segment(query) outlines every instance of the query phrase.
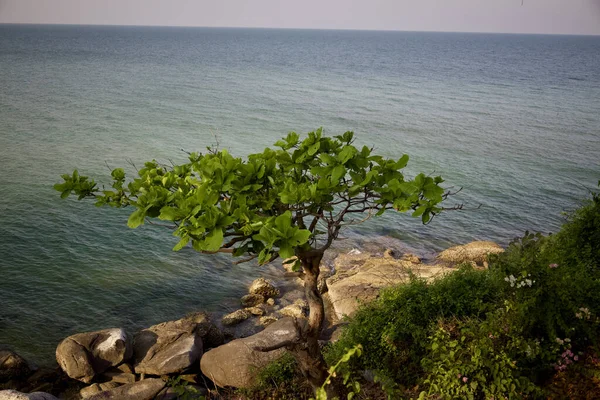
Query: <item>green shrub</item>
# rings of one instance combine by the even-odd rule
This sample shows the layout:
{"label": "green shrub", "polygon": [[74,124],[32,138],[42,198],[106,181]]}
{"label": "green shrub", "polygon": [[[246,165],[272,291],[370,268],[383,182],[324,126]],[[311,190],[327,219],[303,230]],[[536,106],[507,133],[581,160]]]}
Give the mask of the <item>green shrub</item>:
{"label": "green shrub", "polygon": [[534,359],[540,352],[539,342],[525,339],[518,330],[511,326],[510,315],[510,307],[506,307],[489,314],[485,320],[474,318],[455,319],[451,318],[439,322],[430,336],[429,352],[422,362],[427,378],[423,382],[424,389],[418,399],[454,399],[458,398],[471,399],[503,399],[522,398],[527,394],[536,392],[536,387],[521,371],[517,366],[517,359]]}
{"label": "green shrub", "polygon": [[556,348],[556,344],[566,340],[575,351],[581,351],[591,346],[597,346],[600,335],[600,326],[598,319],[600,312],[600,270],[598,262],[600,258],[600,198],[595,193],[592,200],[571,214],[568,221],[557,234],[548,236],[527,233],[524,237],[511,243],[506,252],[490,258],[490,267],[497,280],[504,279],[504,297],[515,305],[515,317],[513,324],[519,327],[525,336],[539,340],[545,350],[532,365],[523,365],[523,368],[529,368],[531,378],[538,381],[548,376],[562,364],[557,364],[566,350]]}
{"label": "green shrub", "polygon": [[490,277],[486,271],[476,271],[470,266],[464,266],[454,273],[428,284],[424,280],[413,278],[410,283],[384,290],[376,301],[359,310],[349,323],[339,341],[326,352],[326,359],[330,362],[342,357],[344,349],[360,343],[364,348],[363,357],[352,365],[355,368],[379,371],[382,377],[392,378],[402,385],[411,385],[416,383],[423,372],[420,361],[426,352],[431,324],[441,318],[448,317],[478,317],[493,309],[494,305],[500,300],[498,282]]}
{"label": "green shrub", "polygon": [[255,385],[250,389],[242,389],[237,392],[249,399],[274,399],[283,400],[308,399],[312,394],[312,389],[306,383],[294,357],[289,353],[285,353],[282,357],[268,365],[259,372]]}

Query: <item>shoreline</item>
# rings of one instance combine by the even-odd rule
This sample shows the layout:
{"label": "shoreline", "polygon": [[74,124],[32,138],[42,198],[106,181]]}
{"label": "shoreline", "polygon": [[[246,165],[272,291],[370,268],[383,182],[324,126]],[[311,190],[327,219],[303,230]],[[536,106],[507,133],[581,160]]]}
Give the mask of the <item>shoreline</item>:
{"label": "shoreline", "polygon": [[[378,258],[383,258],[387,252],[391,251],[396,254],[415,254],[409,251],[410,247],[403,244],[402,240],[389,236],[381,236],[377,238],[368,237],[364,238],[346,238],[341,240],[326,253],[321,263],[335,273],[334,263],[338,257],[354,252],[358,254],[367,254],[371,257]],[[278,259],[264,266],[257,266],[261,271],[259,275],[270,281],[274,282],[275,286],[281,290],[282,294],[279,306],[282,308],[291,305],[303,296],[302,288],[298,282],[297,274],[288,272],[282,265],[282,260]],[[44,357],[31,357],[31,351],[24,351],[22,346],[16,346],[10,343],[1,343],[0,348],[9,348],[20,354],[26,354],[29,362],[42,369],[57,367],[54,355],[55,346]],[[227,304],[223,304],[211,311],[201,307],[195,311],[206,313],[213,319],[219,319],[224,316],[235,311],[239,306],[239,297],[232,297],[227,300]],[[435,257],[441,253],[432,251],[426,255],[416,254],[417,258],[425,265],[435,264]],[[127,329],[135,331],[150,325],[162,322],[162,319],[144,323],[139,321],[134,325],[140,328]],[[173,315],[169,320],[186,317],[187,313]],[[98,329],[108,328],[99,321]]]}

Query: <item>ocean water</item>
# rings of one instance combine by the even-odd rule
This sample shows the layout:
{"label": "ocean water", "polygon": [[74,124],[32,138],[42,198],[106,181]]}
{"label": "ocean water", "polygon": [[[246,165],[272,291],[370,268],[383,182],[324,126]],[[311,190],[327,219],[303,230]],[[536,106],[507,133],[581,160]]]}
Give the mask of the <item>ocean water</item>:
{"label": "ocean water", "polygon": [[464,188],[450,203],[465,203],[466,211],[442,214],[426,227],[408,216],[387,214],[344,233],[349,247],[375,242],[392,243],[427,257],[448,245],[486,239],[505,244],[526,230],[555,232],[565,218],[561,213],[575,208],[600,179],[600,37],[438,33],[179,28],[0,25],[0,345],[8,345],[40,364],[51,361],[58,341],[74,332],[118,326],[135,329],[198,310],[219,311],[234,309],[248,282],[264,273],[276,276],[277,267],[233,266],[229,257],[199,255],[192,251],[170,252],[177,240],[161,227],[146,226],[133,231],[126,227],[127,210],[97,209],[89,203],[61,199],[51,186],[75,168],[101,182],[108,182],[109,168],[124,166],[130,171],[152,157],[165,162],[185,161],[185,151],[201,150],[215,143],[241,156],[264,149],[293,129],[302,134],[322,126],[329,135],[355,130],[358,144],[373,145],[378,153],[392,157],[411,155],[407,175],[423,172],[444,175],[447,187]]}

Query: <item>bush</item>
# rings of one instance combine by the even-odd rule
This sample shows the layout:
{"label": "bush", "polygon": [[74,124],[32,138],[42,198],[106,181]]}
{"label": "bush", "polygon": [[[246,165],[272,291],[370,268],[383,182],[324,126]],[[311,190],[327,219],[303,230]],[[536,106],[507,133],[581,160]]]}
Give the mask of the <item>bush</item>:
{"label": "bush", "polygon": [[431,324],[441,318],[450,317],[478,317],[493,309],[500,299],[498,282],[492,279],[488,273],[474,270],[471,266],[464,265],[453,274],[435,281],[428,285],[424,280],[413,278],[408,284],[394,287],[382,291],[379,299],[358,311],[346,328],[340,340],[327,351],[326,358],[330,362],[341,357],[345,348],[349,348],[356,344],[362,344],[364,351],[363,358],[352,364],[354,368],[375,370],[403,385],[414,385],[423,373],[420,363],[427,350]]}
{"label": "bush", "polygon": [[258,375],[256,383],[252,389],[239,389],[239,393],[249,399],[274,399],[283,400],[308,399],[313,393],[311,387],[307,385],[304,379],[295,359],[290,353],[286,353],[282,357],[266,366]]}
{"label": "bush", "polygon": [[524,237],[513,241],[504,253],[490,257],[489,270],[479,271],[467,266],[428,285],[423,280],[413,279],[409,284],[383,290],[379,299],[358,311],[345,330],[340,340],[328,349],[325,356],[329,362],[341,358],[345,349],[360,343],[364,349],[363,357],[349,364],[350,371],[373,370],[381,377],[393,381],[404,393],[418,386],[423,398],[535,398],[542,395],[542,389],[555,374],[578,369],[582,359],[588,359],[598,352],[600,333],[600,196],[593,192],[592,199],[570,215],[567,221],[557,234],[548,236],[526,233]]}
{"label": "bush", "polygon": [[421,361],[428,378],[422,382],[426,390],[421,392],[419,399],[438,398],[448,399],[463,398],[467,399],[522,398],[527,394],[536,392],[536,387],[521,371],[517,366],[517,359],[527,358],[532,360],[540,353],[539,344],[534,341],[525,339],[518,330],[510,326],[510,308],[501,308],[483,320],[473,318],[441,320],[430,338],[430,347],[428,355]]}

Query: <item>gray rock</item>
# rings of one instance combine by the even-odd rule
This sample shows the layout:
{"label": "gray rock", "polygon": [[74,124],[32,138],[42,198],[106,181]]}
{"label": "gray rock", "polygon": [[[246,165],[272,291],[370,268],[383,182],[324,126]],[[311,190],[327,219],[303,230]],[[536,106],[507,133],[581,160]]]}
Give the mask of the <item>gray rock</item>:
{"label": "gray rock", "polygon": [[281,315],[286,316],[297,318],[306,318],[308,311],[308,305],[306,301],[302,299],[297,299],[294,303],[283,308],[278,311]]}
{"label": "gray rock", "polygon": [[293,318],[284,318],[271,324],[262,331],[252,336],[241,339],[237,339],[204,353],[200,363],[202,372],[217,385],[222,387],[229,386],[240,388],[247,388],[252,386],[259,371],[271,362],[282,356],[286,351],[282,348],[272,351],[264,352],[258,351],[257,348],[267,348],[276,347],[281,344],[298,340],[298,331]]}
{"label": "gray rock", "polygon": [[121,384],[125,384],[132,383],[136,381],[136,376],[134,373],[130,373],[117,370],[111,370],[106,371],[100,376],[109,381]]}
{"label": "gray rock", "polygon": [[475,241],[464,245],[455,246],[442,251],[436,258],[445,263],[450,264],[473,263],[487,267],[487,258],[489,254],[497,254],[505,251],[504,249],[494,242],[486,241]]}
{"label": "gray rock", "polygon": [[317,285],[317,289],[321,295],[328,292],[327,280],[326,277],[319,277]]}
{"label": "gray rock", "polygon": [[250,294],[243,296],[241,299],[241,303],[243,307],[252,307],[257,306],[264,303],[266,298],[262,295],[258,294]]}
{"label": "gray rock", "polygon": [[19,392],[14,390],[0,390],[0,400],[60,400],[53,395],[46,393],[42,392],[24,393]]}
{"label": "gray rock", "polygon": [[422,261],[419,257],[411,253],[404,253],[401,258],[403,261],[407,261],[416,264],[420,264]]}
{"label": "gray rock", "polygon": [[249,311],[242,309],[240,310],[236,310],[235,312],[225,315],[222,319],[222,324],[226,326],[229,326],[238,324],[247,319],[252,315]]}
{"label": "gray rock", "polygon": [[278,320],[276,317],[272,316],[262,316],[264,317],[260,317],[259,321],[261,325],[266,326],[270,325]]}
{"label": "gray rock", "polygon": [[140,381],[97,393],[89,397],[88,400],[150,400],[154,399],[161,390],[165,387],[166,383],[160,378],[153,378]]}
{"label": "gray rock", "polygon": [[254,280],[251,285],[249,289],[249,294],[258,294],[264,296],[265,298],[269,298],[276,297],[280,295],[280,291],[270,282],[263,278],[259,278]]}
{"label": "gray rock", "polygon": [[85,400],[94,395],[98,393],[116,388],[122,385],[116,382],[106,382],[104,383],[95,383],[80,390],[80,397]]}
{"label": "gray rock", "polygon": [[30,375],[33,371],[28,362],[22,357],[14,351],[7,349],[0,349],[0,382],[6,382],[12,379],[23,379]]}
{"label": "gray rock", "polygon": [[203,346],[201,335],[210,331],[210,325],[203,316],[195,314],[179,320],[166,322],[152,326],[137,333],[134,338],[134,368],[136,373],[143,373],[153,375],[160,375],[178,373],[188,368],[196,362],[202,354]]}
{"label": "gray rock", "polygon": [[352,316],[361,304],[367,303],[377,298],[381,289],[385,287],[406,283],[410,280],[410,275],[413,274],[427,280],[432,280],[452,271],[444,266],[434,265],[416,264],[410,261],[388,257],[376,257],[368,253],[352,252],[339,255],[334,261],[336,273],[327,279],[328,295],[337,319],[342,319],[344,315]]}
{"label": "gray rock", "polygon": [[104,391],[103,390],[98,383],[95,383],[91,385],[83,388],[82,388],[79,393],[81,398],[84,400],[87,399],[93,395],[102,391]]}
{"label": "gray rock", "polygon": [[252,314],[252,315],[257,316],[261,316],[265,314],[265,312],[263,308],[259,307],[247,307],[249,308],[244,309]]}
{"label": "gray rock", "polygon": [[63,340],[58,346],[56,350],[56,358],[59,365],[62,369],[69,377],[88,383],[93,379],[96,374],[100,373],[129,359],[132,354],[132,349],[131,342],[125,331],[120,328],[113,328],[99,331],[75,334]]}

